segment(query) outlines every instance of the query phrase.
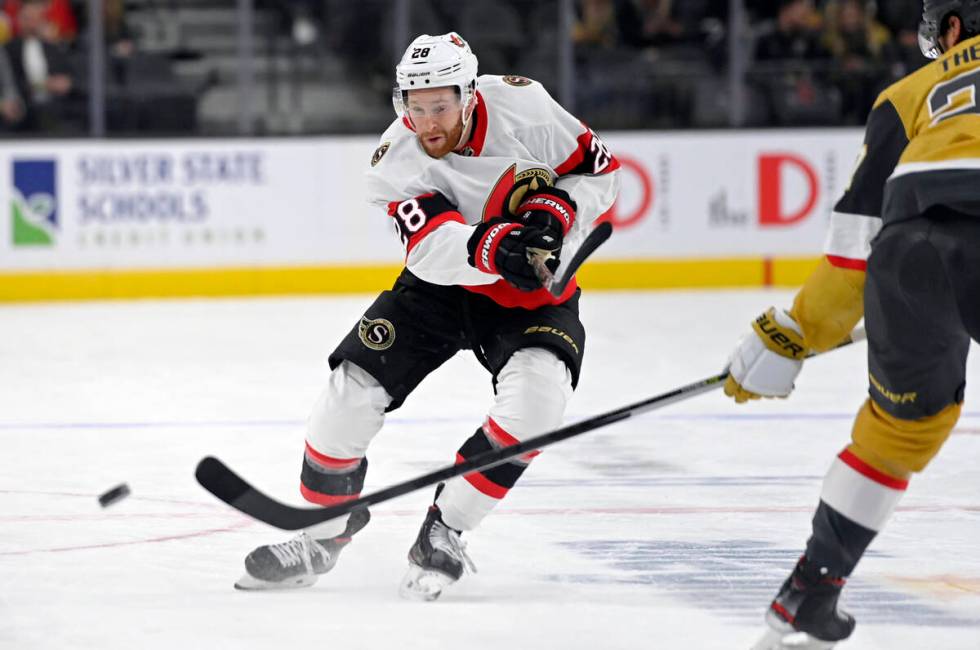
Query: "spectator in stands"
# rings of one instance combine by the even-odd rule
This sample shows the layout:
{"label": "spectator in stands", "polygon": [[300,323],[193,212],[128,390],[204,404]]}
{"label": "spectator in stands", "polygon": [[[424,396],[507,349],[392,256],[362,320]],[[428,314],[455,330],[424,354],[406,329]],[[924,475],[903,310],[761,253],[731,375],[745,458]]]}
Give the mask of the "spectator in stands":
{"label": "spectator in stands", "polygon": [[104,26],[104,33],[108,49],[112,56],[120,58],[128,58],[135,52],[135,44],[132,32],[127,24],[125,16],[125,0],[103,0]]}
{"label": "spectator in stands", "polygon": [[842,94],[842,118],[850,124],[863,124],[877,95],[887,83],[889,61],[894,58],[891,39],[888,30],[873,18],[873,5],[868,5],[862,0],[831,0],[825,8],[826,28],[823,41],[834,57],[835,64],[834,79]]}
{"label": "spectator in stands", "polygon": [[[124,62],[136,53],[136,38],[134,33],[126,19],[126,0],[95,0],[102,4],[103,24],[103,33],[106,51],[113,63]],[[81,17],[79,25],[79,35],[73,49],[84,55],[89,49],[89,35],[90,25],[87,13]]]}
{"label": "spectator in stands", "polygon": [[619,29],[616,19],[616,9],[612,0],[582,0],[576,8],[578,15],[572,35],[572,39],[576,46],[613,47],[620,44]]}
{"label": "spectator in stands", "polygon": [[643,41],[645,45],[656,46],[668,45],[680,41],[684,32],[682,25],[675,17],[672,5],[674,4],[672,0],[639,0],[639,7],[641,19]]}
{"label": "spectator in stands", "polygon": [[[43,36],[47,41],[67,43],[72,42],[77,34],[77,24],[70,0],[47,0],[44,13],[45,23],[45,32]],[[13,25],[13,35],[20,35],[21,28],[18,23],[20,11],[26,0],[3,0],[3,10]]]}
{"label": "spectator in stands", "polygon": [[70,63],[66,53],[58,46],[48,40],[55,32],[46,18],[47,0],[23,0],[17,18],[19,35],[5,46],[19,93],[24,100],[27,112],[21,126],[28,129],[57,130],[62,126],[66,100],[73,87]]}
{"label": "spectator in stands", "polygon": [[820,15],[815,11],[812,0],[782,0],[775,23],[761,35],[756,44],[755,57],[756,61],[810,61],[827,59],[830,55],[820,42]]}
{"label": "spectator in stands", "polygon": [[892,78],[897,79],[905,76],[926,64],[929,60],[922,56],[918,41],[917,31],[922,12],[922,0],[887,0],[878,4],[878,11],[881,21],[891,32],[894,36],[894,62],[895,68],[892,73]]}
{"label": "spectator in stands", "polygon": [[812,0],[782,0],[776,19],[762,27],[755,49],[755,63],[752,75],[766,100],[772,120],[777,125],[810,125],[835,123],[839,112],[839,94],[827,82],[830,54],[821,43],[820,30],[820,16],[815,10]]}
{"label": "spectator in stands", "polygon": [[10,15],[7,14],[6,11],[0,10],[0,44],[4,44],[13,38],[14,32],[14,22]]}
{"label": "spectator in stands", "polygon": [[18,128],[25,115],[24,104],[17,87],[16,81],[6,49],[0,47],[0,130],[12,130]]}
{"label": "spectator in stands", "polygon": [[873,18],[873,5],[868,5],[862,0],[832,0],[826,5],[824,42],[839,64],[847,70],[859,69],[873,63],[881,63],[886,60],[891,39],[888,30]]}
{"label": "spectator in stands", "polygon": [[[623,2],[619,0],[581,0],[577,5],[577,19],[573,29],[573,41],[576,46],[611,48],[625,44],[629,45],[633,37],[629,34],[621,34],[621,28],[625,23],[619,17],[619,12],[632,9],[628,2]],[[634,28],[629,31],[635,32]],[[635,17],[635,8],[633,12]]]}
{"label": "spectator in stands", "polygon": [[883,24],[891,30],[893,34],[897,35],[903,32],[917,33],[918,24],[922,15],[922,0],[886,0],[878,4],[878,14]]}

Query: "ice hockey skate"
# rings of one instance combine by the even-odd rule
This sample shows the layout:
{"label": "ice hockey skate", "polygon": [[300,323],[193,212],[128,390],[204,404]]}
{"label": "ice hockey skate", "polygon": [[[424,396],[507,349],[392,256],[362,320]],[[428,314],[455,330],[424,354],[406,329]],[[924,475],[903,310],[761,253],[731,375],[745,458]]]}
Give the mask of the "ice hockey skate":
{"label": "ice hockey skate", "polygon": [[305,532],[286,542],[258,547],[245,558],[246,573],[233,585],[240,590],[273,590],[292,589],[313,586],[320,576],[330,571],[336,564],[341,550],[349,544],[353,535],[362,529],[371,518],[368,510],[356,510],[350,515],[345,530],[339,536],[323,539],[315,539]]}
{"label": "ice hockey skate", "polygon": [[475,566],[465,551],[465,544],[460,538],[460,532],[449,527],[443,522],[439,508],[433,504],[429,509],[418,536],[408,554],[409,568],[402,582],[399,592],[402,597],[415,600],[430,601],[437,599],[445,588],[459,580],[465,571],[477,572]]}
{"label": "ice hockey skate", "polygon": [[767,612],[766,621],[769,628],[764,636],[753,646],[753,650],[828,650],[835,647],[836,643],[849,637],[855,626],[855,619],[849,614],[838,609],[838,600],[845,580],[822,575],[819,569],[808,564],[805,557],[800,559],[791,575],[787,578]]}

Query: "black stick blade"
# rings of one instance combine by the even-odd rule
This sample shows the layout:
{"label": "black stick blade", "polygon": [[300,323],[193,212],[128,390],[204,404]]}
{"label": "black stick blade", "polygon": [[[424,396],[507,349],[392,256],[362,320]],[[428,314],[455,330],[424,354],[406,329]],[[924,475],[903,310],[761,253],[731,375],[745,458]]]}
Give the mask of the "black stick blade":
{"label": "black stick blade", "polygon": [[297,530],[347,514],[352,509],[354,504],[343,504],[330,508],[299,508],[276,501],[253,487],[217,458],[209,456],[199,462],[195,472],[195,476],[200,485],[219,499],[241,512],[267,524],[283,530]]}
{"label": "black stick blade", "polygon": [[232,505],[245,494],[254,489],[244,480],[217,458],[210,456],[206,456],[198,463],[195,473],[195,477],[199,484],[219,499],[227,504]]}

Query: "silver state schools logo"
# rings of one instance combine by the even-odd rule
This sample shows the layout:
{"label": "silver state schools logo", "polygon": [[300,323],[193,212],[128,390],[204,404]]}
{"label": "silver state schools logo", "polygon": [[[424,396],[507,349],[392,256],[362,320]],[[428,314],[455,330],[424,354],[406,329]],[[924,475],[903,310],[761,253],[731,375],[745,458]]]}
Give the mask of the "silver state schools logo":
{"label": "silver state schools logo", "polygon": [[385,319],[370,319],[366,317],[362,317],[359,324],[358,331],[359,337],[363,344],[371,349],[380,351],[385,350],[391,347],[395,340],[395,329],[392,323]]}

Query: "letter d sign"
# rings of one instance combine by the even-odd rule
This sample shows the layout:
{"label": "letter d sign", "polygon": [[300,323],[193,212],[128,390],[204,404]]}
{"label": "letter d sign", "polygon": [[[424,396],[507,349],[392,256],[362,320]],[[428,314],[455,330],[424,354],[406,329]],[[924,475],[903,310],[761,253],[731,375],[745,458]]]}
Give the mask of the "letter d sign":
{"label": "letter d sign", "polygon": [[[810,164],[800,157],[790,154],[764,154],[759,156],[759,221],[762,226],[769,227],[790,225],[807,217],[816,205],[819,193],[819,188],[816,172]],[[793,202],[794,206],[803,206],[794,212],[784,212],[783,198],[787,187],[784,177],[786,170],[794,168],[805,177],[805,200]]]}

